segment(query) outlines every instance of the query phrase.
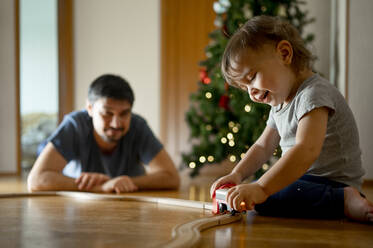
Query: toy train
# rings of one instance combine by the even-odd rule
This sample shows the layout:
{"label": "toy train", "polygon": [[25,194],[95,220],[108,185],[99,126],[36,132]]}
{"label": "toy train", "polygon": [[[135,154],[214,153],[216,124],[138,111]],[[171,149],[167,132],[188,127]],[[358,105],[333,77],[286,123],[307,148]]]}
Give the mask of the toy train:
{"label": "toy train", "polygon": [[234,215],[236,211],[232,208],[229,205],[226,201],[226,197],[227,193],[230,188],[235,186],[235,184],[229,183],[227,184],[222,185],[216,189],[213,195],[213,208],[212,212],[215,214],[221,214],[225,213],[230,212]]}

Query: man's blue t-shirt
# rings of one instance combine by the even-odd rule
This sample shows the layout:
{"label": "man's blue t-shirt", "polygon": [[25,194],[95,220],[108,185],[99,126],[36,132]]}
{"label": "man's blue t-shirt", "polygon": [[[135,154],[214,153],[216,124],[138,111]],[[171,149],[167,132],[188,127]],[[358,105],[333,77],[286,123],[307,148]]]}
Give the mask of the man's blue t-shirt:
{"label": "man's blue t-shirt", "polygon": [[132,113],[130,128],[126,134],[121,139],[112,153],[108,155],[101,152],[94,138],[92,118],[88,114],[86,110],[71,113],[65,116],[62,122],[54,133],[49,137],[48,141],[52,142],[57,151],[63,156],[68,163],[63,172],[67,176],[77,178],[81,172],[96,172],[105,174],[111,177],[116,177],[121,175],[136,176],[145,174],[145,170],[142,164],[147,164],[160,152],[163,147],[159,140],[156,138],[144,119],[140,116]]}

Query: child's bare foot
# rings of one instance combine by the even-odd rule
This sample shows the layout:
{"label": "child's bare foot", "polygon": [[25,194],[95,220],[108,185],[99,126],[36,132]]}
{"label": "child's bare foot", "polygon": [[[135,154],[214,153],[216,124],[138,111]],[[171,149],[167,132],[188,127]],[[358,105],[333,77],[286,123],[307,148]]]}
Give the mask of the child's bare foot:
{"label": "child's bare foot", "polygon": [[344,190],[344,212],[347,217],[353,220],[359,221],[362,222],[369,222],[373,223],[373,203],[362,197],[359,192],[355,188],[351,187],[345,187]]}

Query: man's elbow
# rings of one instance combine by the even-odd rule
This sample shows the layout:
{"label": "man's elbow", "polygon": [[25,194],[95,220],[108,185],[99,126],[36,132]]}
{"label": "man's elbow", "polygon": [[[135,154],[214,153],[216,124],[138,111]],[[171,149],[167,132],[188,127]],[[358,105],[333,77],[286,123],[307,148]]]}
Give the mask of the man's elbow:
{"label": "man's elbow", "polygon": [[46,183],[44,179],[43,181],[43,175],[35,175],[31,173],[30,174],[27,179],[27,188],[29,192],[35,192],[44,191],[48,190],[48,187],[46,187]]}
{"label": "man's elbow", "polygon": [[35,185],[31,185],[29,184],[27,188],[28,190],[28,192],[33,193],[34,192],[38,192],[42,191],[39,186]]}
{"label": "man's elbow", "polygon": [[30,176],[27,181],[27,188],[28,192],[32,192],[30,193],[40,191],[40,187],[37,183],[30,179]]}

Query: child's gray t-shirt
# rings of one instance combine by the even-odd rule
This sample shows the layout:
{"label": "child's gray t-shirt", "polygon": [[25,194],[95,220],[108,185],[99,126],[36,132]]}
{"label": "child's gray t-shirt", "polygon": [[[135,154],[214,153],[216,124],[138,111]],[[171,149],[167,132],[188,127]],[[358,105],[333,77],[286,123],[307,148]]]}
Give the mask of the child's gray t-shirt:
{"label": "child's gray t-shirt", "polygon": [[306,114],[316,108],[325,107],[329,109],[329,115],[326,134],[323,146],[320,154],[318,158],[312,165],[307,172],[307,174],[323,177],[352,186],[360,190],[364,173],[361,161],[361,152],[359,144],[359,138],[357,126],[352,112],[344,98],[336,88],[325,79],[316,74],[303,82],[292,101],[284,107],[278,106],[272,107],[270,113],[267,125],[277,130],[281,138],[280,145],[284,155],[296,142],[296,134],[299,121]]}
{"label": "child's gray t-shirt", "polygon": [[93,133],[93,129],[92,119],[88,114],[86,110],[69,113],[64,119],[55,132],[49,137],[48,141],[52,142],[57,151],[63,156],[68,163],[63,171],[64,175],[75,178],[79,176],[81,172],[96,172],[105,174],[111,177],[115,177],[123,175],[133,176],[137,176],[145,174],[144,164],[148,164],[161,150],[163,146],[153,133],[145,120],[139,115],[132,113],[131,121],[129,130],[119,141],[114,151],[110,154],[105,154],[101,152],[96,142]]}

